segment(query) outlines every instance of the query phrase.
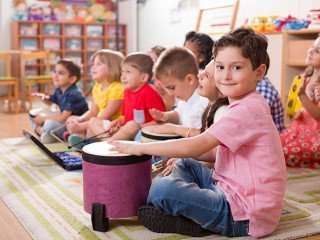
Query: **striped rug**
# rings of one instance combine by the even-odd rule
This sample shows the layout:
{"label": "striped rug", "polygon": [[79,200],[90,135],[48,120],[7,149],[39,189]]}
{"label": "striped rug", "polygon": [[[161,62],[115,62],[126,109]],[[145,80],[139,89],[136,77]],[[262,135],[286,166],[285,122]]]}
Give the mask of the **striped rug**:
{"label": "striped rug", "polygon": [[[83,210],[82,189],[82,171],[65,171],[44,155],[32,144],[24,138],[0,139],[0,196],[34,239],[86,239],[90,240],[101,239],[149,240],[154,239],[164,240],[187,239],[196,239],[185,236],[173,234],[158,234],[145,229],[135,218],[125,219],[113,219],[109,220],[110,230],[104,233],[93,231],[91,224],[90,215]],[[281,221],[275,233],[264,239],[295,239],[320,233],[320,171],[307,169],[288,169],[288,186],[286,194],[286,203],[282,214]],[[65,150],[65,146],[61,144],[50,144],[51,151]],[[228,239],[217,235],[203,236],[201,239]],[[248,237],[235,239],[252,239]]]}

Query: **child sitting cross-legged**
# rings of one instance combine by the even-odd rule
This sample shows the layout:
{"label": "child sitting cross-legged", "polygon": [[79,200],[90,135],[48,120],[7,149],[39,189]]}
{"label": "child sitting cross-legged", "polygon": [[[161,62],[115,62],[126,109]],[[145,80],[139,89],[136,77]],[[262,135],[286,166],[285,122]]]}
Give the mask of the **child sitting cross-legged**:
{"label": "child sitting cross-legged", "polygon": [[[260,94],[256,92],[257,82],[263,77],[266,70],[267,47],[268,43],[266,37],[256,33],[251,29],[242,28],[233,30],[219,38],[214,46],[213,54],[215,62],[215,79],[216,85],[222,94],[228,97],[230,104],[228,109],[219,121],[209,127],[206,131],[194,137],[160,142],[145,143],[108,141],[115,146],[112,150],[135,155],[151,155],[183,158],[175,164],[171,175],[164,177],[157,177],[153,179],[147,202],[149,204],[138,208],[138,218],[143,225],[154,232],[169,233],[176,233],[195,236],[200,236],[204,229],[221,235],[230,237],[251,235],[255,239],[272,233],[278,225],[282,209],[286,183],[286,168],[279,135],[271,116],[270,109],[268,105]],[[217,147],[214,170],[207,168],[195,160],[210,151]]]}
{"label": "child sitting cross-legged", "polygon": [[50,114],[43,116],[39,114],[31,120],[36,133],[40,136],[40,140],[44,143],[51,143],[57,140],[50,134],[51,131],[56,130],[55,135],[62,139],[63,132],[66,130],[64,126],[66,121],[71,115],[75,115],[79,116],[88,110],[88,106],[85,98],[76,86],[76,82],[81,79],[81,72],[80,67],[70,60],[66,59],[61,59],[55,66],[54,72],[52,76],[53,83],[56,88],[53,94],[49,96],[42,93],[33,93],[33,95],[39,98],[49,106],[53,103],[59,106],[60,112],[57,114]]}
{"label": "child sitting cross-legged", "polygon": [[67,131],[71,134],[68,138],[69,144],[77,148],[82,148],[86,144],[81,141],[85,139],[90,118],[96,118],[100,125],[108,125],[112,121],[121,117],[121,109],[123,100],[124,88],[120,82],[121,70],[121,63],[124,58],[123,54],[120,52],[107,49],[102,49],[93,54],[91,61],[92,65],[90,70],[92,79],[96,81],[92,91],[93,101],[89,110],[80,116],[71,116],[67,121]]}
{"label": "child sitting cross-legged", "polygon": [[111,134],[113,139],[133,140],[138,131],[136,128],[130,127],[132,126],[139,125],[144,126],[156,124],[157,122],[151,115],[149,112],[150,109],[156,109],[160,111],[164,111],[165,107],[162,99],[158,93],[148,84],[153,75],[152,71],[153,65],[153,61],[149,54],[137,52],[128,55],[122,62],[122,68],[121,81],[125,89],[122,111],[123,117],[119,119],[112,121],[110,125],[106,127],[101,126],[95,119],[90,120],[87,137],[89,138],[107,130],[109,132],[100,136],[103,137],[110,137]]}

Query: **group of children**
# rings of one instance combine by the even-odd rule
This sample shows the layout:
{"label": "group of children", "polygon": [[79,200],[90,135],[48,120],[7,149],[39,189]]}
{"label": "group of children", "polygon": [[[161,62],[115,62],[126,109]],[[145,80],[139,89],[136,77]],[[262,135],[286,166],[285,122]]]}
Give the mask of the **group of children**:
{"label": "group of children", "polygon": [[[308,52],[307,64],[313,67],[313,75],[304,79],[299,94],[303,107],[299,115],[288,128],[284,130],[282,105],[278,93],[266,76],[270,61],[267,51],[267,39],[249,29],[240,28],[229,32],[214,42],[207,35],[194,32],[187,33],[184,47],[174,47],[167,49],[156,47],[162,54],[132,53],[125,57],[119,52],[108,50],[101,50],[94,54],[91,60],[91,75],[96,82],[92,91],[93,101],[89,111],[84,98],[74,85],[80,78],[79,68],[69,60],[60,60],[56,66],[53,81],[57,91],[52,95],[34,94],[47,103],[52,102],[59,104],[61,114],[45,117],[37,116],[32,122],[36,124],[35,131],[43,141],[51,142],[48,136],[51,129],[60,127],[59,136],[68,139],[70,144],[81,148],[90,138],[95,140],[108,138],[115,150],[135,155],[149,154],[168,158],[166,172],[171,174],[153,180],[148,199],[148,205],[141,207],[138,211],[138,219],[149,229],[156,232],[170,232],[198,236],[205,230],[228,236],[247,236],[260,237],[273,233],[278,223],[282,209],[286,182],[286,165],[295,166],[320,167],[320,134],[318,122],[320,115],[320,83],[320,38],[318,38]],[[132,140],[137,139],[139,131],[147,125],[159,125],[153,129],[157,133],[172,133],[182,136],[182,139],[163,142],[127,144],[116,140]]]}

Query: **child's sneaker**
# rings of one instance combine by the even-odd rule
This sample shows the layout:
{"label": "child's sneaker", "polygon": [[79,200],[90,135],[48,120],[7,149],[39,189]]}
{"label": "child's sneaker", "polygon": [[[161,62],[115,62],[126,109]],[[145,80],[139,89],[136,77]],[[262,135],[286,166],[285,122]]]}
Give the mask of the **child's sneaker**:
{"label": "child's sneaker", "polygon": [[56,142],[56,140],[53,136],[52,137],[50,133],[46,132],[45,132],[41,134],[40,139],[40,140],[43,144],[47,144],[51,143]]}
{"label": "child's sneaker", "polygon": [[137,215],[140,222],[148,229],[154,232],[163,233],[174,233],[191,236],[198,237],[205,231],[200,225],[190,219],[183,216],[174,216],[163,212],[151,205],[144,205],[138,209]]}
{"label": "child's sneaker", "polygon": [[68,139],[69,146],[76,148],[81,150],[85,145],[92,143],[92,141],[88,140],[87,140],[81,136],[80,135],[72,134],[71,134]]}

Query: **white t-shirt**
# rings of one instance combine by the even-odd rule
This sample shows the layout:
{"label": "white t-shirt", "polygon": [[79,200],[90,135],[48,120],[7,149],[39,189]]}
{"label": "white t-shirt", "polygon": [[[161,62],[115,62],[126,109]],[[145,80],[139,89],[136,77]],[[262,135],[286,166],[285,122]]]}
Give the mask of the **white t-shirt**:
{"label": "white t-shirt", "polygon": [[175,111],[179,114],[179,124],[186,127],[199,128],[197,129],[201,128],[201,117],[209,102],[207,98],[200,96],[197,92],[197,90],[195,90],[191,97],[186,101],[180,100],[178,101],[177,106],[174,110]]}

